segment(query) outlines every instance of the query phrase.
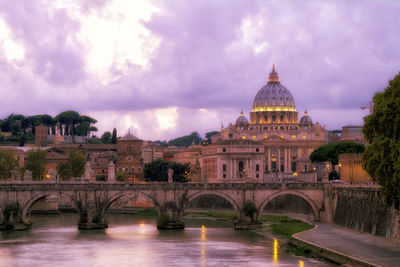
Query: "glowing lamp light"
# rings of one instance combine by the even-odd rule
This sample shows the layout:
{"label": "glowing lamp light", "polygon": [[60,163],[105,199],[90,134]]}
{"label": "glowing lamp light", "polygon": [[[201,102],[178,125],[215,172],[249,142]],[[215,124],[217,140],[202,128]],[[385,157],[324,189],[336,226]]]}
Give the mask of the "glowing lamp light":
{"label": "glowing lamp light", "polygon": [[49,179],[50,178],[50,174],[46,174],[46,179]]}
{"label": "glowing lamp light", "polygon": [[299,175],[297,174],[299,173],[295,172],[292,174],[296,177]]}
{"label": "glowing lamp light", "polygon": [[339,167],[342,167],[342,165],[343,164],[339,163]]}
{"label": "glowing lamp light", "polygon": [[246,139],[246,136],[242,136],[242,139]]}

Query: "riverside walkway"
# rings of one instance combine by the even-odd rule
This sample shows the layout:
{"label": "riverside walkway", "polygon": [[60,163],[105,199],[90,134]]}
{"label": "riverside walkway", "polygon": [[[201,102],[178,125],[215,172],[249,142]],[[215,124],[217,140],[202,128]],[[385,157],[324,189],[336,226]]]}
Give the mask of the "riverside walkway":
{"label": "riverside walkway", "polygon": [[354,230],[339,226],[325,223],[313,222],[317,227],[313,229],[293,235],[294,237],[308,243],[343,255],[356,260],[356,261],[365,263],[366,266],[376,266],[391,267],[400,266],[400,243],[395,242],[382,237],[376,236],[366,233],[362,233]]}

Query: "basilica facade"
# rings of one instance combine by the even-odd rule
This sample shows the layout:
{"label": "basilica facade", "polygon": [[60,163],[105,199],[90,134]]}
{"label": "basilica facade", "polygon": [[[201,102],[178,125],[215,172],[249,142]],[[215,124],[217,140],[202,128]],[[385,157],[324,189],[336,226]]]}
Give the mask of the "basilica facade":
{"label": "basilica facade", "polygon": [[222,126],[220,134],[213,136],[212,144],[203,148],[203,180],[213,182],[231,182],[248,181],[271,182],[281,179],[307,180],[314,181],[316,177],[316,170],[309,159],[309,155],[317,148],[327,143],[327,130],[318,123],[314,123],[306,110],[300,120],[293,97],[289,90],[280,83],[278,74],[273,66],[266,85],[261,88],[256,95],[253,102],[252,110],[248,119],[242,111],[234,124],[230,124],[226,127]]}

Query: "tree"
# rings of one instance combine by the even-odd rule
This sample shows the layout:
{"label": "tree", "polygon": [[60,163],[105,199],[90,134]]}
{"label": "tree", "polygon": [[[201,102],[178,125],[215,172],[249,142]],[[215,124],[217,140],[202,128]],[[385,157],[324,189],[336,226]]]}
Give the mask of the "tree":
{"label": "tree", "polygon": [[39,149],[35,150],[30,150],[27,157],[25,165],[26,165],[26,169],[31,171],[32,173],[32,179],[35,180],[39,180],[43,179],[43,175],[45,174],[45,166],[47,161],[46,159],[47,151],[43,151]]}
{"label": "tree", "polygon": [[152,181],[167,182],[168,180],[168,169],[173,169],[173,182],[187,182],[187,175],[190,171],[190,163],[185,164],[181,164],[176,162],[172,162],[164,160],[158,159],[146,164],[144,168],[144,176],[146,180]]}
{"label": "tree", "polygon": [[205,135],[205,136],[207,140],[208,144],[211,144],[211,138],[212,136],[220,134],[220,132],[218,131],[210,131],[212,132],[207,132]]}
{"label": "tree", "polygon": [[81,117],[78,112],[74,111],[65,111],[56,116],[55,120],[61,123],[62,124],[68,125],[69,130],[72,136],[73,134],[74,136],[74,128],[76,124],[81,122]]}
{"label": "tree", "polygon": [[168,144],[172,146],[182,146],[187,147],[191,145],[193,143],[198,144],[201,142],[201,138],[197,132],[193,132],[189,135],[188,135],[176,138],[169,141]]}
{"label": "tree", "polygon": [[0,150],[0,180],[5,180],[11,177],[12,172],[17,166],[18,161],[15,158],[13,153],[9,151],[6,151]]}
{"label": "tree", "polygon": [[373,98],[373,111],[370,115],[365,117],[363,131],[364,135],[370,144],[363,155],[363,166],[372,178],[375,181],[382,186],[385,199],[388,205],[393,205],[398,211],[400,208],[400,120],[400,72],[394,79],[389,82],[389,86],[382,92],[376,93]]}
{"label": "tree", "polygon": [[110,144],[111,143],[111,139],[112,135],[109,131],[106,131],[106,133],[105,131],[101,137],[101,139],[102,143],[106,144]]}
{"label": "tree", "polygon": [[111,142],[112,144],[116,144],[117,142],[117,132],[116,128],[114,128],[112,133]]}
{"label": "tree", "polygon": [[338,155],[344,153],[363,153],[365,149],[364,145],[348,141],[344,141],[334,144],[328,144],[320,147],[313,151],[310,155],[310,160],[313,162],[322,162],[329,161],[331,164],[333,170],[333,166],[338,164]]}
{"label": "tree", "polygon": [[56,167],[58,175],[60,176],[62,180],[68,180],[74,177],[81,177],[83,174],[85,169],[86,159],[85,152],[82,150],[74,149],[70,149],[68,158],[66,162],[62,162],[58,163],[57,167]]}

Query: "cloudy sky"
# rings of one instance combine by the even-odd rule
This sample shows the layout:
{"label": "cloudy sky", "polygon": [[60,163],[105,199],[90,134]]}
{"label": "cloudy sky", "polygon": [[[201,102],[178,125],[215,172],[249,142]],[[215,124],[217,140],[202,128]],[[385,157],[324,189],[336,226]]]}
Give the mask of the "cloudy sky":
{"label": "cloudy sky", "polygon": [[290,90],[295,100],[297,110],[302,114],[306,108],[313,119],[330,129],[336,129],[349,124],[360,124],[367,113],[359,108],[368,105],[374,92],[383,90],[387,84],[400,70],[400,1],[330,1],[200,0],[180,1],[72,0],[22,1],[0,0],[0,119],[12,113],[28,115],[47,113],[53,115],[66,110],[74,110],[98,119],[99,134],[116,126],[120,135],[130,129],[139,137],[146,140],[169,139],[195,131],[202,133],[220,129],[221,123],[225,125],[236,120],[241,109],[248,115],[255,95],[266,82],[273,63],[276,64],[281,83]]}

